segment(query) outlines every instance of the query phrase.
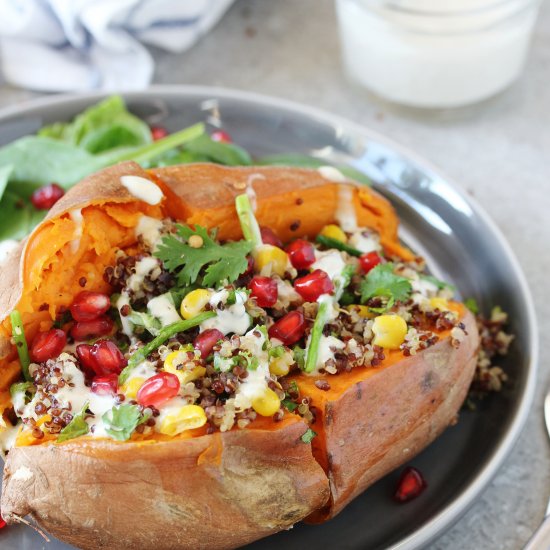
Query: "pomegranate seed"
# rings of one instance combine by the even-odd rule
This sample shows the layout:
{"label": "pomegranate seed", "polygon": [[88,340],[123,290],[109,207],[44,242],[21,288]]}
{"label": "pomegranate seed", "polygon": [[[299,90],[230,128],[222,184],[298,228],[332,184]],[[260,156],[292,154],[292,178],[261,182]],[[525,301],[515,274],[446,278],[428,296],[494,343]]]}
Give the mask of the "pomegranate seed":
{"label": "pomegranate seed", "polygon": [[222,130],[218,130],[214,132],[213,132],[210,138],[214,141],[222,143],[232,143],[232,139],[230,135],[226,132]]}
{"label": "pomegranate seed", "polygon": [[70,308],[71,313],[74,319],[79,322],[93,320],[107,312],[110,307],[110,300],[108,295],[102,293],[86,291],[81,291],[75,298]]}
{"label": "pomegranate seed", "polygon": [[41,332],[37,334],[32,343],[30,354],[32,361],[38,363],[58,357],[65,347],[67,340],[65,332],[60,329],[52,329],[45,332]]}
{"label": "pomegranate seed", "polygon": [[420,471],[413,467],[408,467],[403,470],[400,476],[394,496],[394,499],[400,502],[407,502],[417,497],[427,488],[427,484]]}
{"label": "pomegranate seed", "polygon": [[77,341],[81,341],[96,337],[108,335],[112,330],[114,325],[112,320],[104,315],[89,321],[83,321],[75,323],[71,330],[72,337]]}
{"label": "pomegranate seed", "polygon": [[331,294],[334,290],[334,285],[326,272],[317,268],[313,272],[294,281],[294,288],[306,302],[315,302],[322,294]]}
{"label": "pomegranate seed", "polygon": [[56,183],[52,183],[41,187],[33,192],[31,199],[32,204],[39,210],[49,210],[65,193],[63,189]]}
{"label": "pomegranate seed", "polygon": [[164,403],[177,395],[180,388],[180,383],[178,377],[174,374],[166,372],[160,372],[145,381],[137,393],[137,400],[140,405],[146,406],[152,406],[158,409]]}
{"label": "pomegranate seed", "polygon": [[312,265],[315,261],[315,249],[311,243],[302,239],[297,239],[287,246],[286,249],[292,264],[296,269],[301,270],[306,269]]}
{"label": "pomegranate seed", "polygon": [[117,393],[118,385],[118,374],[110,374],[105,376],[100,377],[96,377],[92,382],[91,391],[99,395],[114,395]]}
{"label": "pomegranate seed", "polygon": [[373,251],[373,252],[366,253],[360,256],[359,260],[361,268],[364,273],[368,273],[371,270],[377,265],[381,263],[381,257],[377,252]]}
{"label": "pomegranate seed", "polygon": [[153,141],[156,141],[168,136],[169,133],[164,127],[160,126],[153,126],[149,129],[151,130],[151,134]]}
{"label": "pomegranate seed", "polygon": [[127,364],[127,361],[118,347],[115,343],[109,340],[100,340],[94,343],[90,352],[90,357],[92,361],[92,369],[100,376],[105,376],[111,374],[116,374],[118,375]]}
{"label": "pomegranate seed", "polygon": [[211,352],[215,344],[220,340],[224,339],[224,334],[217,329],[207,329],[199,334],[197,336],[194,340],[193,344],[195,348],[199,350],[203,359],[206,359]]}
{"label": "pomegranate seed", "polygon": [[288,346],[295,343],[303,337],[306,326],[304,315],[301,311],[291,311],[275,323],[268,331],[270,338],[276,338]]}
{"label": "pomegranate seed", "polygon": [[0,529],[2,529],[7,526],[6,522],[0,514]]}
{"label": "pomegranate seed", "polygon": [[245,271],[240,275],[242,276],[249,275],[253,273],[255,264],[253,257],[249,256],[247,258],[247,267]]}
{"label": "pomegranate seed", "polygon": [[92,345],[86,344],[80,344],[76,346],[76,353],[81,365],[82,369],[88,377],[92,377],[96,375],[94,361],[91,355]]}
{"label": "pomegranate seed", "polygon": [[253,277],[248,285],[248,288],[251,292],[251,296],[256,298],[257,305],[263,308],[266,307],[272,307],[277,302],[278,296],[278,291],[277,282],[270,277],[258,276]]}
{"label": "pomegranate seed", "polygon": [[268,227],[263,227],[263,225],[260,229],[261,236],[263,244],[267,244],[282,248],[283,246],[282,242],[279,238],[274,232],[273,230]]}

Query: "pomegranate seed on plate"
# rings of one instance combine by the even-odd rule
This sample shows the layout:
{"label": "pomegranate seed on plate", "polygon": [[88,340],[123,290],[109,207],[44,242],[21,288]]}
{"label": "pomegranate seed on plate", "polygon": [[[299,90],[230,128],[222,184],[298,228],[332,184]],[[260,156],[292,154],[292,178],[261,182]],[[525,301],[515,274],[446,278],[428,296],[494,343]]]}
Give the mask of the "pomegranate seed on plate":
{"label": "pomegranate seed on plate", "polygon": [[294,285],[295,289],[306,302],[315,302],[322,294],[331,294],[334,290],[334,285],[326,272],[317,268],[311,273],[295,280]]}
{"label": "pomegranate seed on plate", "polygon": [[153,141],[156,141],[168,136],[169,133],[164,127],[160,126],[151,126],[150,131],[151,129],[151,134]]}
{"label": "pomegranate seed on plate", "polygon": [[197,335],[193,342],[193,346],[200,351],[202,359],[206,359],[211,352],[213,347],[218,341],[224,339],[224,334],[217,329],[213,328],[211,329],[207,329]]}
{"label": "pomegranate seed on plate", "polygon": [[108,335],[112,330],[114,325],[112,320],[104,315],[89,321],[83,321],[75,323],[71,330],[71,336],[77,341],[82,341],[90,338]]}
{"label": "pomegranate seed on plate", "polygon": [[368,253],[362,254],[359,259],[360,265],[362,270],[365,274],[372,270],[376,265],[380,264],[382,260],[380,256],[376,251],[373,251]]}
{"label": "pomegranate seed on plate", "polygon": [[254,276],[248,285],[248,288],[251,292],[251,296],[256,298],[257,305],[263,308],[266,307],[272,307],[277,302],[278,296],[278,291],[277,282],[273,279],[269,277],[259,276]]}
{"label": "pomegranate seed on plate", "polygon": [[301,311],[291,311],[272,325],[268,332],[271,339],[272,338],[276,338],[288,346],[297,342],[304,335],[306,324],[304,316]]}
{"label": "pomegranate seed on plate", "polygon": [[39,363],[51,359],[55,358],[61,354],[66,344],[67,340],[65,332],[60,329],[51,329],[45,332],[41,332],[36,335],[31,345],[30,356],[33,362]]}
{"label": "pomegranate seed on plate", "polygon": [[31,197],[31,201],[35,208],[42,210],[49,210],[65,193],[63,189],[56,183],[50,183],[52,184],[45,185],[34,191]]}
{"label": "pomegranate seed on plate", "polygon": [[275,246],[281,248],[283,247],[282,241],[278,237],[271,228],[262,226],[260,229],[261,236],[263,244],[267,244]]}
{"label": "pomegranate seed on plate", "polygon": [[108,375],[94,378],[91,387],[91,391],[99,395],[114,395],[117,393],[118,385],[118,374],[110,374]]}
{"label": "pomegranate seed on plate", "polygon": [[232,143],[232,139],[230,135],[226,132],[222,130],[218,130],[214,132],[213,132],[210,138],[214,141],[222,143]]}
{"label": "pomegranate seed on plate", "polygon": [[75,298],[70,308],[71,313],[74,319],[79,322],[84,321],[89,321],[97,318],[107,312],[110,307],[110,300],[108,295],[99,292],[81,291]]}
{"label": "pomegranate seed on plate", "polygon": [[309,267],[315,262],[315,249],[311,243],[303,239],[297,239],[291,243],[286,247],[286,251],[289,256],[291,262],[294,267],[299,270],[307,269]]}
{"label": "pomegranate seed on plate", "polygon": [[116,344],[109,340],[100,340],[92,345],[92,349],[90,351],[90,356],[92,360],[92,367],[97,375],[104,376],[110,374],[119,374],[127,364],[127,361],[122,353]]}
{"label": "pomegranate seed on plate", "polygon": [[400,502],[407,502],[417,497],[427,488],[427,484],[420,471],[413,467],[408,467],[403,470],[400,476],[394,496],[394,499]]}
{"label": "pomegranate seed on plate", "polygon": [[158,409],[164,403],[177,395],[180,388],[180,383],[178,377],[174,374],[166,372],[160,372],[145,381],[137,393],[137,400],[140,405],[147,406],[153,406]]}

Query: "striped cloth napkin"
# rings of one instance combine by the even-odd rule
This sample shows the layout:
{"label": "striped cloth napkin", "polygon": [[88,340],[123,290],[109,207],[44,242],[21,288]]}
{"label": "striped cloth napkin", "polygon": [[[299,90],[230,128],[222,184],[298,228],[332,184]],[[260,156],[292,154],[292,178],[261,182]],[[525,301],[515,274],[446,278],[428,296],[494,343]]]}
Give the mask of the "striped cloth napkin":
{"label": "striped cloth napkin", "polygon": [[172,52],[181,52],[189,48],[221,18],[233,0],[0,0],[0,67],[6,81],[17,86],[42,91],[74,91],[94,89],[115,90],[142,89],[151,82],[155,63],[144,44],[153,45]]}

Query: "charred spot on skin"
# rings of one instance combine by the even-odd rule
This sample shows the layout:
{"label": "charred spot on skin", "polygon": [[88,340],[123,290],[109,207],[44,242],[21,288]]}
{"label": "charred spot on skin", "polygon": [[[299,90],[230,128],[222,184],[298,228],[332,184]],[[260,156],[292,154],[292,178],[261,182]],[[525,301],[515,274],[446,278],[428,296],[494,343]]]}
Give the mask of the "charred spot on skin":
{"label": "charred spot on skin", "polygon": [[293,230],[293,232],[298,230],[301,224],[301,221],[299,220],[294,220],[289,227],[292,232]]}
{"label": "charred spot on skin", "polygon": [[362,388],[360,383],[356,385],[356,396],[357,400],[361,400],[362,398]]}
{"label": "charred spot on skin", "polygon": [[422,392],[426,393],[434,388],[437,382],[437,375],[432,371],[428,371],[423,377],[421,381],[421,388]]}
{"label": "charred spot on skin", "polygon": [[325,419],[325,423],[327,426],[331,424],[333,419],[333,409],[332,404],[328,403],[326,406]]}
{"label": "charred spot on skin", "polygon": [[304,200],[300,197],[298,197],[295,202],[296,205],[299,206],[303,204],[304,202]]}
{"label": "charred spot on skin", "polygon": [[327,463],[329,468],[332,468],[333,464],[333,458],[332,453],[328,452],[327,455]]}

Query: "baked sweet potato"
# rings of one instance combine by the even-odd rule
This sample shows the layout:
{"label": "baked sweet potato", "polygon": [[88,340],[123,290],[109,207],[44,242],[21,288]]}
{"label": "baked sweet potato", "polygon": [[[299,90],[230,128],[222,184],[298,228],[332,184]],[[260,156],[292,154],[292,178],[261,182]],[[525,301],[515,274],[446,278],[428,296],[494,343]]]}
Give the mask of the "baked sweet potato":
{"label": "baked sweet potato", "polygon": [[[292,374],[301,394],[315,404],[317,415],[312,427],[318,435],[310,442],[303,439],[309,423],[288,411],[276,422],[259,417],[245,428],[212,433],[201,427],[172,437],[156,433],[124,442],[86,436],[57,444],[54,437],[34,440],[20,436],[6,459],[1,509],[8,523],[28,514],[54,535],[81,548],[232,548],[284,529],[305,518],[317,522],[333,516],[370,484],[420,451],[453,422],[473,376],[478,339],[473,317],[459,303],[449,306],[457,314],[465,335],[458,346],[450,329],[439,331],[436,344],[407,358],[401,351],[390,351],[376,368],[357,368],[330,377],[330,389],[320,390],[316,383],[327,375]],[[219,239],[239,239],[242,235],[233,201],[252,183],[257,202],[256,216],[261,224],[273,228],[284,242],[297,237],[315,237],[326,224],[334,223],[341,185],[316,171],[265,167],[231,168],[199,164],[144,171],[135,163],[123,163],[87,178],[65,195],[5,266],[0,291],[0,404],[8,422],[9,386],[21,376],[18,355],[11,339],[12,327],[7,316],[15,307],[20,312],[28,341],[51,327],[58,313],[69,308],[85,283],[87,291],[110,292],[110,285],[104,278],[105,267],[114,264],[119,250],[138,252],[141,246],[134,231],[141,214],[160,219],[165,217],[217,229]],[[409,262],[415,256],[400,244],[397,235],[398,219],[388,202],[372,190],[347,183],[358,225],[376,230],[386,254]],[[158,201],[141,200],[120,183],[122,175],[150,179],[163,193]]]}

